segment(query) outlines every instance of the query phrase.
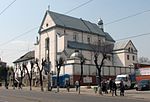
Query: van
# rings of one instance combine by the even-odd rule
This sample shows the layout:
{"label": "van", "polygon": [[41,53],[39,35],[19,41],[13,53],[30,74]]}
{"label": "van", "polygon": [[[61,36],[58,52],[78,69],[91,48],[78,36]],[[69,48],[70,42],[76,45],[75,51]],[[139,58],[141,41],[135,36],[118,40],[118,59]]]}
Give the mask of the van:
{"label": "van", "polygon": [[125,88],[125,89],[129,89],[131,87],[131,83],[130,76],[127,74],[120,74],[122,75],[117,75],[115,81],[116,84],[119,89],[121,80],[123,81]]}

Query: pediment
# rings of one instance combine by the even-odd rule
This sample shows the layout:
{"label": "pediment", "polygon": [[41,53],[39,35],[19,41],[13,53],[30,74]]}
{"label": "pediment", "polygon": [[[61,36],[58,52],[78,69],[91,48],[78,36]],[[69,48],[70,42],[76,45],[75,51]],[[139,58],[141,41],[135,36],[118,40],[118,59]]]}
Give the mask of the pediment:
{"label": "pediment", "polygon": [[134,45],[130,39],[129,41],[125,47],[125,49],[127,49],[131,48],[135,51],[137,52],[137,50],[135,46]]}
{"label": "pediment", "polygon": [[47,11],[46,13],[41,24],[39,31],[39,33],[52,27],[56,25],[55,24],[52,18]]}

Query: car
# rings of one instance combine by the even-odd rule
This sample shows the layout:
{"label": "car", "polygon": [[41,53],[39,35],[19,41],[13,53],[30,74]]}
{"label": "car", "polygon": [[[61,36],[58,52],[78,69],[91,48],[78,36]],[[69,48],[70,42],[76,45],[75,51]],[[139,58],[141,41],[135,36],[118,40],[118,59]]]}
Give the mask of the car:
{"label": "car", "polygon": [[148,79],[144,79],[140,81],[135,85],[136,90],[139,91],[146,90],[150,90],[150,80]]}

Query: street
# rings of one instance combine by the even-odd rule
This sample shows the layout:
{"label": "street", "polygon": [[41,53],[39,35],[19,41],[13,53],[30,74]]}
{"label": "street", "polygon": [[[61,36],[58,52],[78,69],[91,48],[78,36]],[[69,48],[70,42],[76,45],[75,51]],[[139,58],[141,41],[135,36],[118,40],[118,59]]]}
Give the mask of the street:
{"label": "street", "polygon": [[[25,90],[21,90],[15,89],[17,90],[9,89],[7,90],[2,88],[0,90],[0,102],[84,102],[82,101],[89,102],[148,102],[148,100],[146,99],[142,99],[134,97],[130,97],[126,96],[122,97],[118,96],[113,96],[115,97],[110,96],[102,95],[104,96],[98,95],[92,95],[87,93],[86,95],[85,93],[83,94],[81,93],[80,95],[76,93],[72,92],[69,92],[69,93],[65,91],[66,92],[59,91],[61,92],[57,93],[54,91],[50,92],[46,91],[44,92],[38,91],[32,90],[34,91]],[[129,92],[128,94],[130,95]],[[131,93],[132,95],[132,92]]]}

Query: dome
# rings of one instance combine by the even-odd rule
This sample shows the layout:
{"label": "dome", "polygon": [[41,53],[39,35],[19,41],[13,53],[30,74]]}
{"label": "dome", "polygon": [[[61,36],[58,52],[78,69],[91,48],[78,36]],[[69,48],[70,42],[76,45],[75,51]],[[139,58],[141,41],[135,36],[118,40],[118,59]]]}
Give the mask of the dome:
{"label": "dome", "polygon": [[71,54],[70,58],[79,58],[83,55],[77,50],[75,52]]}

